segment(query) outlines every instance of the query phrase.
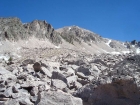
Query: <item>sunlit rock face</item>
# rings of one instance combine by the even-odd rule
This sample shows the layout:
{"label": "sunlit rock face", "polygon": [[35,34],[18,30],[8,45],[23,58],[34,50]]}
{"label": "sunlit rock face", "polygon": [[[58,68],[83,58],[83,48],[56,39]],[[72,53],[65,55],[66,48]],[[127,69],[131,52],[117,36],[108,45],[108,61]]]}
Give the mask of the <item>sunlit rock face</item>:
{"label": "sunlit rock face", "polygon": [[26,40],[31,37],[33,36],[39,38],[39,39],[43,39],[48,38],[51,42],[56,43],[56,44],[61,43],[61,39],[59,35],[59,33],[55,32],[53,27],[48,23],[46,21],[42,21],[36,20],[30,23],[26,23],[24,24],[19,20],[21,19],[15,18],[0,18],[0,33],[2,41],[4,38],[4,40],[8,39],[6,40],[16,41],[20,39],[22,40]]}
{"label": "sunlit rock face", "polygon": [[77,41],[77,42],[81,43],[81,41],[88,42],[93,42],[91,41],[96,42],[98,42],[104,39],[101,38],[103,37],[101,37],[97,34],[88,30],[81,28],[77,26],[69,26],[71,27],[66,27],[55,30],[58,32],[60,32],[61,36],[67,41],[71,43],[73,43],[73,41]]}
{"label": "sunlit rock face", "polygon": [[52,26],[53,25],[51,25],[45,21],[35,20],[30,23],[28,23],[24,24],[24,26],[28,31],[28,32],[33,34],[33,36],[38,37],[36,38],[43,39],[48,38],[52,43],[56,43],[57,44],[61,43],[61,38],[59,34],[59,33],[56,32]]}
{"label": "sunlit rock face", "polygon": [[16,41],[20,39],[27,39],[30,35],[24,27],[21,21],[19,20],[21,19],[15,18],[0,18],[0,36],[1,40],[5,40],[8,39],[6,40]]}

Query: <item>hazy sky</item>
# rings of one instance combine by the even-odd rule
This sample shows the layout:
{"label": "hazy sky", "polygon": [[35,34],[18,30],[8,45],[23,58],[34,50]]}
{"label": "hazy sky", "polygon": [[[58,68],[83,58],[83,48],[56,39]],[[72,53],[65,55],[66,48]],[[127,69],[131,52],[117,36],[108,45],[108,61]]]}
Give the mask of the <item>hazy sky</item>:
{"label": "hazy sky", "polygon": [[99,34],[103,37],[110,38],[123,41],[130,41],[135,39],[140,41],[140,0],[1,0],[0,3],[0,17],[16,17],[20,18],[22,22],[27,23],[25,22],[30,22],[36,19],[41,20],[45,20],[52,25],[55,29],[60,28],[66,26],[76,25],[83,28],[87,29]]}

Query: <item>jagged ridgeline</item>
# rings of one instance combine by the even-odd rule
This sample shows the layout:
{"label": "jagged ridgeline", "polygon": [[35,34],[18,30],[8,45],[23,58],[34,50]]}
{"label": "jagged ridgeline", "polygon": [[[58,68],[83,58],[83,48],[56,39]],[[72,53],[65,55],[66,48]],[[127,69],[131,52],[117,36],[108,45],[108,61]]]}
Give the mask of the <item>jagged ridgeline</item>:
{"label": "jagged ridgeline", "polygon": [[59,32],[63,39],[64,39],[68,42],[73,44],[74,40],[75,41],[79,43],[81,43],[82,39],[84,42],[90,42],[91,41],[98,42],[104,39],[101,38],[103,37],[101,37],[97,34],[88,30],[81,28],[77,26],[69,26],[71,27],[66,27],[58,29],[55,31]]}
{"label": "jagged ridgeline", "polygon": [[0,18],[0,39],[3,40],[7,40],[5,39],[12,41],[17,41],[21,39],[22,40],[26,40],[31,37],[35,37],[41,39],[45,39],[45,38],[49,39],[52,43],[57,44],[58,44],[62,43],[61,38],[59,33],[55,31],[53,27],[48,23],[45,21],[43,21],[35,20],[30,23],[27,23],[23,24],[20,20],[19,18]]}

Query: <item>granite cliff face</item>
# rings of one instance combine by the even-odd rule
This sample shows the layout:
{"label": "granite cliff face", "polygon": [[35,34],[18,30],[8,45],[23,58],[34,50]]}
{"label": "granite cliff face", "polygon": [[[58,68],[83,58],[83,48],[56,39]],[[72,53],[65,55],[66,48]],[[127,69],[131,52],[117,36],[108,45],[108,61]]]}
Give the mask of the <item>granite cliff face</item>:
{"label": "granite cliff face", "polygon": [[92,42],[92,41],[96,43],[97,42],[99,42],[103,40],[103,38],[99,36],[99,35],[92,32],[88,30],[86,30],[77,26],[69,26],[71,27],[66,27],[59,29],[55,30],[60,33],[63,38],[67,41],[71,43],[73,43],[73,41],[77,41],[77,42],[81,43],[81,41],[88,42]]}
{"label": "granite cliff face", "polygon": [[22,40],[26,40],[31,37],[33,37],[33,36],[37,38],[42,39],[48,38],[51,42],[56,44],[61,43],[61,38],[59,34],[60,33],[57,33],[51,25],[45,21],[42,21],[36,20],[30,23],[24,24],[19,20],[21,19],[15,18],[0,18],[0,34],[1,40],[7,40],[5,39],[12,41],[16,41],[21,39]]}
{"label": "granite cliff face", "polygon": [[48,23],[46,21],[42,21],[36,20],[30,23],[23,24],[18,18],[0,18],[0,105],[139,105],[140,103],[140,49],[139,42],[135,40],[131,42],[125,42],[117,41],[112,39],[104,38],[95,33],[76,26],[65,27],[60,29],[56,30]]}
{"label": "granite cliff face", "polygon": [[[59,32],[63,39],[68,42],[75,45],[77,45],[78,42],[86,51],[90,50],[87,48],[90,47],[90,49],[94,48],[95,52],[94,51],[90,51],[95,53],[98,49],[98,53],[108,53],[116,54],[132,52],[137,52],[138,54],[139,50],[140,45],[139,47],[140,42],[138,42],[135,40],[134,40],[130,42],[123,42],[111,39],[101,37],[101,36],[95,33],[85,29],[81,28],[77,26],[66,26],[68,27],[64,27],[56,30],[58,32]],[[76,41],[76,44],[75,43]]]}
{"label": "granite cliff face", "polygon": [[30,35],[24,27],[20,20],[17,18],[0,18],[0,36],[1,40],[5,40],[8,39],[6,40],[16,41],[20,39],[25,40],[23,39],[27,39]]}
{"label": "granite cliff face", "polygon": [[23,25],[28,31],[28,33],[30,33],[34,36],[40,39],[44,39],[47,38],[53,43],[57,44],[61,44],[61,38],[59,34],[60,33],[57,33],[51,25],[45,21],[42,21],[36,20],[30,23],[25,24]]}

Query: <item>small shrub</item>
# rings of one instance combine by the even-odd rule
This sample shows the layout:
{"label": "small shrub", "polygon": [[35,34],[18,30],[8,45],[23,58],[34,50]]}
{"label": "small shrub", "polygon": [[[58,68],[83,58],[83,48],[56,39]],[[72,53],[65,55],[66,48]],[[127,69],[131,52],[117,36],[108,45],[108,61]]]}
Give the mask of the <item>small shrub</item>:
{"label": "small shrub", "polygon": [[13,60],[13,58],[11,57],[7,60],[10,62],[14,61]]}
{"label": "small shrub", "polygon": [[8,60],[7,66],[8,65],[15,64],[13,62],[13,58],[11,56]]}

